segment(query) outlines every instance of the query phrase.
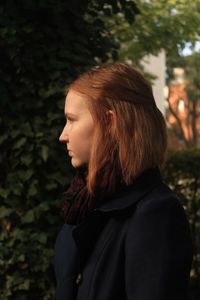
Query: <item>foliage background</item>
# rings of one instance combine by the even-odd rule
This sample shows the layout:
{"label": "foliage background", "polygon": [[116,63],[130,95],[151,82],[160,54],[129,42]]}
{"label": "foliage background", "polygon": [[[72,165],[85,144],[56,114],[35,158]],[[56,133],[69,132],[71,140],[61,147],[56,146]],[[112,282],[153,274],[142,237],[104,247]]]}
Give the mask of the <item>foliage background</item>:
{"label": "foliage background", "polygon": [[179,151],[171,150],[168,154],[168,158],[164,167],[162,171],[163,178],[166,183],[175,191],[179,198],[184,208],[190,224],[191,234],[193,240],[194,250],[193,264],[191,272],[190,293],[190,300],[198,300],[200,297],[200,287],[199,283],[200,273],[200,179],[199,175],[200,165],[200,149],[190,148],[191,149],[177,150]]}
{"label": "foliage background", "polygon": [[[108,5],[109,1],[83,1],[45,0],[41,1],[23,0],[2,0],[0,4],[0,56],[1,60],[0,75],[0,106],[0,183],[0,300],[55,299],[55,281],[53,269],[53,250],[56,235],[62,223],[60,212],[61,194],[73,175],[64,147],[60,146],[57,140],[65,120],[63,114],[65,87],[70,82],[81,72],[94,65],[117,59],[120,41],[112,30],[108,30],[109,20],[116,17],[121,13],[120,18],[126,19],[127,24],[133,24],[134,18],[139,12],[133,1],[112,1],[112,5]],[[185,160],[174,159],[173,164],[169,164],[170,175],[167,180],[175,187],[179,186],[181,196],[186,206],[190,207],[193,184],[187,180],[196,178],[196,166],[187,171],[192,165],[188,163],[188,157],[186,152],[186,163],[173,167],[175,163]],[[199,258],[196,253],[193,277],[193,282],[195,287],[197,274],[199,270]],[[180,176],[186,176],[182,191],[179,177],[175,176],[180,168]],[[195,221],[195,230],[194,235],[196,240],[199,227],[199,220]],[[195,195],[195,203],[199,203],[199,181]],[[188,208],[188,212],[192,225],[194,215]],[[195,162],[199,162],[199,152],[195,152]],[[194,157],[190,152],[189,157]]]}
{"label": "foliage background", "polygon": [[[1,109],[0,122],[0,171],[0,230],[0,299],[54,299],[55,280],[52,265],[55,236],[62,223],[59,209],[61,194],[72,176],[72,171],[64,147],[59,146],[58,137],[65,122],[63,113],[65,86],[81,72],[92,66],[117,57],[117,50],[119,46],[105,26],[102,15],[114,15],[120,10],[130,20],[135,15],[134,4],[125,4],[125,1],[113,1],[113,5],[107,10],[103,3],[92,1],[65,1],[45,0],[41,1],[23,0],[7,0],[0,3],[0,55],[1,59],[0,78]],[[127,15],[128,10],[133,11]]]}

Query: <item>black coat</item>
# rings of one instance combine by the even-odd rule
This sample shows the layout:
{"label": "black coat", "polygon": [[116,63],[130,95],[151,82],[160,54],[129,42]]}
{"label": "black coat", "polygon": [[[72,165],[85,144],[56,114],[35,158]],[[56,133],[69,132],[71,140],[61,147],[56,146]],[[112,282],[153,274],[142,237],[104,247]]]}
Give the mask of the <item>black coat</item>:
{"label": "black coat", "polygon": [[132,185],[123,189],[118,196],[103,204],[92,212],[85,222],[77,226],[65,224],[58,235],[55,248],[55,269],[57,281],[57,300],[184,300],[188,299],[188,285],[193,249],[187,220],[183,208],[173,193],[162,181],[158,169],[152,169],[138,177]]}

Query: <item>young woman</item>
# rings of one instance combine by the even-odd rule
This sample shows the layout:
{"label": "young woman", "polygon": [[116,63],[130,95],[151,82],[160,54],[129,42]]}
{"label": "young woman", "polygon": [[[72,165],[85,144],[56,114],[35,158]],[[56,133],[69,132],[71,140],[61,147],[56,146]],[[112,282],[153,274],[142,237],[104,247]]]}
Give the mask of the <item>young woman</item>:
{"label": "young woman", "polygon": [[77,172],[66,192],[63,207],[65,223],[57,237],[55,249],[55,267],[57,282],[57,300],[188,300],[188,286],[192,257],[192,246],[188,223],[183,209],[175,195],[162,181],[159,169],[164,160],[166,148],[166,127],[164,119],[155,102],[150,85],[141,74],[129,65],[117,63],[103,66],[89,71],[83,74],[70,85],[67,94],[65,106],[66,124],[60,137],[60,141],[65,145],[71,158],[71,163]]}

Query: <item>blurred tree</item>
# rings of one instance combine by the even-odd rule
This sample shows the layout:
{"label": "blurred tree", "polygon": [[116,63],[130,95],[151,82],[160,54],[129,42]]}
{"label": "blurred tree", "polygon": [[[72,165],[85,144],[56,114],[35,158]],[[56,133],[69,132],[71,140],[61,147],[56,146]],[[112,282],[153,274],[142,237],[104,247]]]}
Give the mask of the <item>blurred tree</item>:
{"label": "blurred tree", "polygon": [[126,21],[123,20],[123,15],[120,13],[116,15],[113,19],[108,19],[107,21],[113,34],[116,35],[121,47],[119,54],[120,59],[129,59],[138,65],[140,61],[145,55],[152,54],[156,54],[163,48],[169,56],[175,53],[180,53],[188,42],[195,43],[195,41],[199,40],[200,34],[200,0],[195,0],[188,2],[188,0],[150,0],[148,1],[136,0],[135,3],[140,13],[136,15],[134,23],[130,24]]}

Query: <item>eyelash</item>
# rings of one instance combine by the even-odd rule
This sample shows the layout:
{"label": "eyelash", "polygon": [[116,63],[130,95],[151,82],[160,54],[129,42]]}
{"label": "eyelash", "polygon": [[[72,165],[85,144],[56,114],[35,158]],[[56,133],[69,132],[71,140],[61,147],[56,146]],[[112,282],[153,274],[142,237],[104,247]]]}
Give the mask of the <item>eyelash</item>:
{"label": "eyelash", "polygon": [[70,123],[74,121],[72,119],[68,117],[66,120],[66,121]]}

